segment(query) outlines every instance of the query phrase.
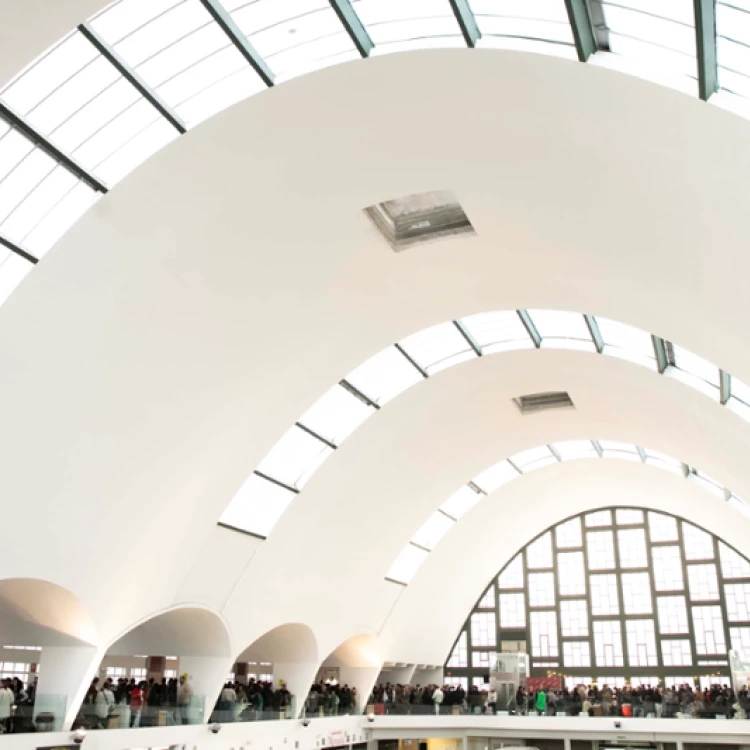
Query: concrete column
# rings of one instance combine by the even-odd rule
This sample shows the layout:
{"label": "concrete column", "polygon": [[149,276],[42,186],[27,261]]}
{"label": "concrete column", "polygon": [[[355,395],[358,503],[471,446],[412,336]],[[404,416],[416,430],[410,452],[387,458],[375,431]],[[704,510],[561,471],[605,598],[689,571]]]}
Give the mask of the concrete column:
{"label": "concrete column", "polygon": [[193,724],[204,723],[208,721],[234,662],[231,657],[209,657],[181,656],[179,662],[179,676],[187,672],[193,693],[193,698],[189,712],[189,723]]}
{"label": "concrete column", "polygon": [[380,665],[364,667],[350,667],[342,664],[340,667],[340,684],[347,684],[351,687],[356,687],[357,693],[357,704],[356,708],[357,712],[361,714],[365,709],[369,697],[381,669]]}
{"label": "concrete column", "polygon": [[49,647],[45,646],[41,652],[40,669],[34,708],[34,720],[41,713],[52,713],[55,717],[55,730],[69,729],[78,713],[92,679],[96,676],[97,669],[104,652],[93,646],[81,646]]}
{"label": "concrete column", "polygon": [[283,680],[288,690],[294,697],[293,707],[295,716],[301,716],[310,688],[314,681],[318,668],[317,662],[280,662],[274,661],[273,668],[275,687],[279,686],[279,681]]}

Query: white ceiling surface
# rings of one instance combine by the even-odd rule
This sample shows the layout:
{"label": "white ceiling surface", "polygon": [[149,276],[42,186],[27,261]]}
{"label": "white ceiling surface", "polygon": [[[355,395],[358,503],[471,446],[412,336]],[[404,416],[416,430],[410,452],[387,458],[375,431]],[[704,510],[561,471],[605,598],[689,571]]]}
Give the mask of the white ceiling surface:
{"label": "white ceiling surface", "polygon": [[[0,529],[5,555],[1,574],[47,577],[74,591],[89,607],[104,642],[144,616],[170,604],[232,495],[277,439],[328,388],[374,352],[428,325],[480,311],[523,307],[585,310],[659,333],[750,382],[750,352],[744,344],[750,301],[746,293],[750,124],[674,92],[599,68],[529,55],[486,50],[455,50],[386,56],[326,70],[252,97],[179,139],[118,185],[80,221],[0,310],[0,447],[3,494],[14,499],[14,522]],[[508,454],[541,442],[577,437],[631,440],[693,462],[741,495],[750,497],[743,460],[749,427],[705,397],[629,364],[569,353],[528,352],[526,358],[465,364],[404,395],[365,425],[329,460],[257,553],[245,578],[226,608],[235,647],[285,620],[339,624],[331,644],[378,625],[366,585],[378,586],[393,558],[432,508],[479,470]],[[359,211],[377,201],[437,187],[454,189],[479,234],[394,255]],[[452,382],[467,403],[506,409],[508,396],[531,391],[541,370],[552,388],[569,385],[575,399],[600,399],[598,409],[544,417],[514,435],[500,419],[483,431],[472,420],[448,419],[439,390]],[[512,393],[480,382],[489,372],[518,379]],[[436,394],[418,423],[409,415],[429,394]],[[117,595],[106,600],[99,594],[117,579]],[[405,453],[383,460],[393,444],[403,444]],[[60,538],[86,539],[59,552]],[[283,559],[286,576],[264,565]],[[593,360],[609,382],[594,382]],[[613,387],[619,372],[629,397]],[[345,567],[351,589],[338,588]],[[23,555],[29,537],[39,552]],[[663,407],[676,422],[654,417]],[[418,514],[410,500],[422,492]]]}
{"label": "white ceiling surface", "polygon": [[[651,466],[623,461],[600,461],[586,459],[547,467],[494,492],[483,507],[475,507],[430,555],[411,585],[406,589],[399,603],[398,617],[390,620],[382,635],[385,646],[395,661],[406,655],[411,660],[445,659],[468,615],[485,587],[516,552],[542,530],[570,516],[603,506],[628,505],[686,516],[739,549],[746,548],[750,524],[746,519],[739,520],[730,506],[697,486]],[[430,630],[409,627],[408,622],[430,622]],[[470,571],[457,581],[461,570]],[[435,637],[426,637],[435,629]]]}

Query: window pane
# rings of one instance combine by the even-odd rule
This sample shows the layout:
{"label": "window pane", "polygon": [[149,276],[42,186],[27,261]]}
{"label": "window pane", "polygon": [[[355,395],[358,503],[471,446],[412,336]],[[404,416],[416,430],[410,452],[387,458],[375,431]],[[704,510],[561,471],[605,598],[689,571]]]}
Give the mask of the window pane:
{"label": "window pane", "polygon": [[684,596],[659,596],[657,600],[659,619],[659,632],[663,635],[685,634],[689,633],[687,611],[687,609]]}
{"label": "window pane", "polygon": [[529,315],[538,332],[542,338],[542,348],[557,348],[595,351],[595,347],[583,315],[570,312],[543,310],[528,310]]}
{"label": "window pane", "polygon": [[551,533],[547,532],[541,536],[535,541],[529,544],[527,548],[527,562],[529,569],[540,568],[553,568],[553,563],[552,552]]}
{"label": "window pane", "polygon": [[496,645],[495,612],[488,613],[476,612],[471,617],[471,640],[472,646],[479,646],[488,647]]}
{"label": "window pane", "polygon": [[648,563],[646,550],[645,533],[643,529],[628,529],[626,530],[618,530],[617,534],[618,538],[618,547],[621,567],[626,568],[636,568],[647,567]]}
{"label": "window pane", "polygon": [[325,439],[337,445],[341,443],[361,424],[374,413],[375,409],[371,407],[339,385],[335,385],[300,418],[299,422]]}
{"label": "window pane", "polygon": [[652,512],[648,512],[649,533],[651,542],[656,542],[677,541],[678,537],[676,520],[674,517]]}
{"label": "window pane", "polygon": [[750,627],[731,627],[730,632],[731,648],[734,650],[738,650],[746,652],[750,652]]}
{"label": "window pane", "polygon": [[573,548],[582,547],[582,539],[581,522],[580,517],[576,517],[557,526],[555,531],[556,535],[556,541],[558,548]]}
{"label": "window pane", "polygon": [[639,614],[652,614],[651,586],[649,573],[622,573],[621,580],[624,612],[626,615]]}
{"label": "window pane", "polygon": [[294,493],[253,474],[249,478],[235,496],[221,518],[222,523],[257,535],[268,536],[273,527],[283,513],[294,498]]}
{"label": "window pane", "polygon": [[491,585],[482,597],[477,606],[478,608],[483,609],[494,609],[496,604],[495,599],[495,590],[494,585]]}
{"label": "window pane", "polygon": [[515,310],[505,312],[497,312],[481,313],[463,318],[461,322],[469,333],[485,354],[520,349],[534,349],[534,344]]}
{"label": "window pane", "polygon": [[282,482],[287,485],[302,489],[311,476],[333,451],[328,446],[294,425],[279,441],[266,456],[258,467],[258,471],[265,475]]}
{"label": "window pane", "polygon": [[719,596],[718,582],[715,564],[707,564],[705,565],[690,565],[687,567],[688,575],[689,593],[692,601],[717,600]]}
{"label": "window pane", "polygon": [[612,526],[612,513],[608,509],[587,514],[585,517],[585,523],[586,527],[593,527]]}
{"label": "window pane", "polygon": [[544,466],[556,463],[558,461],[546,445],[536,447],[516,454],[510,457],[509,461],[525,474]]}
{"label": "window pane", "polygon": [[346,376],[345,380],[374,402],[383,405],[413,385],[423,380],[422,376],[418,371],[396,348],[391,346],[372,357]]}
{"label": "window pane", "polygon": [[399,345],[428,373],[432,375],[446,368],[477,356],[466,340],[451,321],[424,330],[414,334],[402,340]]}
{"label": "window pane", "polygon": [[619,621],[594,621],[593,625],[596,665],[598,667],[622,667],[624,664],[621,634],[621,626]]}
{"label": "window pane", "polygon": [[689,640],[670,640],[661,640],[663,662],[665,667],[676,666],[692,666],[693,659]]}
{"label": "window pane", "polygon": [[534,611],[530,612],[531,626],[532,656],[537,657],[558,657],[557,620],[556,611]]}
{"label": "window pane", "polygon": [[481,493],[477,492],[468,485],[464,485],[459,490],[449,497],[441,507],[441,511],[458,520],[466,513],[478,502],[485,496]]}
{"label": "window pane", "polygon": [[714,552],[712,538],[709,534],[688,523],[682,521],[682,528],[685,554],[686,560],[701,560],[714,558]]}
{"label": "window pane", "polygon": [[500,605],[500,628],[526,628],[526,621],[525,598],[524,593],[502,593],[499,595]]}
{"label": "window pane", "polygon": [[463,668],[468,667],[468,637],[466,631],[463,631],[460,635],[446,666],[457,668]]}
{"label": "window pane", "polygon": [[726,645],[723,626],[723,620],[720,607],[716,606],[692,606],[692,613],[697,653],[701,655],[706,654],[726,654]]}
{"label": "window pane", "polygon": [[750,621],[750,613],[748,609],[748,603],[750,600],[750,584],[725,584],[725,591],[727,614],[729,622],[746,621]]}
{"label": "window pane", "polygon": [[[565,667],[591,667],[591,662],[590,647],[588,641],[565,641],[563,644],[563,661]],[[585,678],[580,678],[576,677],[571,679],[578,680],[582,680],[584,685],[589,683]]]}
{"label": "window pane", "polygon": [[554,573],[530,573],[528,577],[528,584],[529,602],[531,607],[551,607],[555,604],[554,581]]}
{"label": "window pane", "polygon": [[639,525],[644,523],[644,516],[643,511],[632,509],[617,509],[616,514],[616,521],[618,525]]}
{"label": "window pane", "polygon": [[643,620],[626,620],[626,629],[628,648],[628,659],[630,667],[658,666],[658,660],[653,620],[647,619]]}
{"label": "window pane", "polygon": [[588,564],[590,570],[600,570],[613,569],[615,566],[615,557],[613,539],[613,535],[611,531],[604,531],[592,532],[586,532]]}
{"label": "window pane", "polygon": [[561,458],[563,460],[570,460],[582,458],[598,458],[599,456],[594,447],[592,441],[564,441],[566,442],[556,443],[552,446]]}
{"label": "window pane", "polygon": [[682,564],[679,546],[659,546],[652,548],[652,555],[655,587],[657,591],[677,591],[682,590],[684,584],[683,577]]}
{"label": "window pane", "polygon": [[619,615],[618,590],[617,576],[613,574],[590,575],[590,592],[592,608],[592,615],[596,616],[605,615]]}
{"label": "window pane", "polygon": [[412,539],[412,542],[417,545],[432,550],[440,540],[450,529],[455,523],[441,512],[434,512],[425,522]]}
{"label": "window pane", "polygon": [[586,590],[583,552],[568,552],[564,553],[560,552],[557,556],[558,568],[559,591],[561,596],[580,595],[586,595]]}
{"label": "window pane", "polygon": [[596,321],[605,346],[603,350],[604,354],[640,364],[656,371],[656,362],[652,339],[650,334],[634,327],[597,316]]}
{"label": "window pane", "polygon": [[408,584],[416,573],[418,569],[430,553],[411,544],[407,544],[396,559],[390,569],[386,577],[397,582]]}
{"label": "window pane", "polygon": [[561,600],[560,605],[561,627],[563,637],[584,637],[589,635],[588,620],[588,613],[586,600]]}
{"label": "window pane", "polygon": [[492,492],[501,486],[520,476],[516,468],[506,461],[502,461],[486,470],[473,479],[473,483],[479,487],[486,493]]}
{"label": "window pane", "polygon": [[723,542],[719,542],[719,548],[723,578],[750,578],[750,563],[735,551],[727,546]]}
{"label": "window pane", "polygon": [[523,565],[523,557],[519,552],[498,577],[498,587],[501,589],[520,589],[525,588]]}

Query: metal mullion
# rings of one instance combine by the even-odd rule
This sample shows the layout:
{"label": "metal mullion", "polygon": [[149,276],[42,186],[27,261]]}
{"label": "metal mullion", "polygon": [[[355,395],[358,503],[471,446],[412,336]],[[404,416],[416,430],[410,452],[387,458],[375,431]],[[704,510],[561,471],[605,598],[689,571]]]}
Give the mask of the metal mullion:
{"label": "metal mullion", "polygon": [[431,551],[430,549],[412,541],[410,541],[409,544],[419,549],[428,553],[428,555]]}
{"label": "metal mullion", "polygon": [[725,405],[731,397],[731,375],[723,370],[719,369],[720,381],[720,404]]}
{"label": "metal mullion", "polygon": [[398,342],[394,346],[400,354],[406,358],[409,363],[421,374],[423,378],[427,379],[429,376],[425,369],[424,369],[410,356],[403,348]]}
{"label": "metal mullion", "polygon": [[[630,659],[630,649],[628,644],[627,633],[625,626],[626,618],[629,617],[625,614],[624,599],[622,589],[622,571],[620,563],[620,555],[618,535],[616,530],[613,526],[612,532],[615,557],[615,567],[614,572],[616,577],[617,587],[616,585],[617,593],[620,624],[620,631],[621,647],[623,655],[623,670],[629,669]],[[613,520],[615,514],[612,512]]]}
{"label": "metal mullion", "polygon": [[0,117],[24,136],[32,143],[94,190],[104,194],[108,192],[108,188],[104,184],[78,164],[73,158],[63,153],[49,140],[37,131],[20,116],[0,101]]}
{"label": "metal mullion", "polygon": [[591,572],[589,566],[588,551],[586,541],[586,529],[582,517],[580,517],[580,521],[582,533],[582,548],[583,556],[586,594],[585,597],[587,607],[588,623],[588,639],[589,645],[590,665],[589,669],[594,669],[596,660],[595,657],[595,649],[593,627],[593,615],[592,598],[590,578]]}
{"label": "metal mullion", "polygon": [[488,493],[487,493],[480,487],[472,481],[469,481],[467,484],[470,488],[478,494],[482,495],[487,496]]}
{"label": "metal mullion", "polygon": [[565,0],[566,9],[574,38],[579,61],[586,62],[591,54],[595,53],[597,49],[597,43],[592,20],[586,0]]}
{"label": "metal mullion", "polygon": [[668,365],[670,364],[668,359],[665,340],[652,334],[652,341],[659,374],[663,374],[666,370]]}
{"label": "metal mullion", "polygon": [[591,440],[592,444],[598,456],[601,458],[603,457],[603,450],[600,443],[596,440]]}
{"label": "metal mullion", "polygon": [[541,347],[542,338],[532,320],[527,310],[516,310],[517,314],[537,349]]}
{"label": "metal mullion", "polygon": [[479,357],[483,356],[483,353],[480,347],[468,331],[460,320],[452,320],[453,324],[475,353]]}
{"label": "metal mullion", "polygon": [[469,5],[468,0],[449,0],[449,2],[468,47],[473,48],[478,40],[481,36],[475,17]]}
{"label": "metal mullion", "polygon": [[295,426],[332,449],[336,450],[338,446],[334,443],[321,436],[321,435],[299,422],[295,422]]}
{"label": "metal mullion", "polygon": [[351,394],[367,405],[378,410],[382,407],[375,402],[354,386],[343,378],[338,384]]}
{"label": "metal mullion", "polygon": [[185,124],[181,119],[161,97],[158,93],[149,86],[134,69],[130,67],[120,55],[87,23],[81,23],[78,27],[79,31],[120,74],[182,135],[187,131]]}
{"label": "metal mullion", "polygon": [[367,59],[374,45],[366,29],[355,10],[351,5],[349,0],[329,0],[330,4],[335,12],[344,28],[362,57]]}
{"label": "metal mullion", "polygon": [[294,487],[272,477],[257,470],[256,469],[253,473],[257,476],[274,484],[295,494],[299,494],[300,490]]}
{"label": "metal mullion", "polygon": [[40,261],[36,257],[21,247],[0,234],[0,244],[15,254],[23,258],[33,264],[36,264]]}
{"label": "metal mullion", "polygon": [[[552,550],[552,556],[553,588],[555,599],[555,610],[556,618],[558,662],[559,666],[563,664],[563,642],[561,616],[559,578],[558,550],[557,541],[557,536],[553,529],[550,530]],[[557,455],[558,461],[561,459]]]}
{"label": "metal mullion", "polygon": [[250,42],[246,35],[241,31],[229,13],[218,0],[199,0],[202,4],[246,60],[269,87],[274,85],[274,76],[267,64]]}
{"label": "metal mullion", "polygon": [[436,512],[441,514],[448,518],[454,522],[457,522],[458,519],[457,519],[444,511],[440,508],[438,508]]}
{"label": "metal mullion", "polygon": [[716,0],[694,0],[694,12],[696,39],[697,67],[699,90],[699,97],[706,102],[719,89],[716,20],[715,12]]}
{"label": "metal mullion", "polygon": [[599,329],[598,324],[593,316],[589,315],[583,315],[593,342],[595,346],[597,353],[602,353],[604,348],[604,343],[603,338]]}
{"label": "metal mullion", "polygon": [[723,571],[721,564],[719,545],[717,537],[712,534],[712,540],[714,551],[714,565],[716,570],[719,592],[719,603],[722,614],[722,620],[725,638],[725,650],[731,649],[731,641],[729,629],[730,626],[726,603],[725,589]]}
{"label": "metal mullion", "polygon": [[677,525],[677,544],[679,551],[683,575],[683,587],[682,592],[685,598],[686,606],[688,614],[688,636],[690,643],[692,664],[696,668],[698,659],[692,605],[692,600],[688,580],[687,562],[685,554],[682,523],[678,518]]}

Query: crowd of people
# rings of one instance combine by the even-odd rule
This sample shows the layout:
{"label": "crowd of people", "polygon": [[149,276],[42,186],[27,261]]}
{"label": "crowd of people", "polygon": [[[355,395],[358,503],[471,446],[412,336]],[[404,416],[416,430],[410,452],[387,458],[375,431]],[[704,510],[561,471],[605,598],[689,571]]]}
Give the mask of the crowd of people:
{"label": "crowd of people", "polygon": [[97,676],[93,679],[74,724],[74,728],[134,728],[161,723],[168,725],[195,723],[203,718],[193,710],[193,691],[186,673],[178,678],[164,678],[160,681],[153,679],[138,681],[134,679],[120,678],[115,683],[112,677],[101,680]]}
{"label": "crowd of people", "polygon": [[499,711],[520,715],[534,715],[601,716],[674,718],[680,715],[698,718],[746,718],[750,712],[750,696],[746,686],[737,694],[726,684],[715,684],[704,690],[697,689],[686,683],[675,687],[645,686],[613,688],[607,685],[579,685],[574,688],[527,690],[521,685],[507,701],[499,701],[497,692],[489,687],[485,690],[473,685],[467,691],[462,685],[439,685],[416,686],[385,683],[375,686],[368,702],[388,714],[431,713],[470,713],[493,714]]}
{"label": "crowd of people", "polygon": [[0,679],[0,732],[5,733],[13,732],[14,733],[35,731],[32,719],[36,693],[36,682],[26,684],[18,677]]}
{"label": "crowd of people", "polygon": [[360,712],[359,699],[356,687],[351,688],[346,684],[318,682],[312,685],[305,702],[305,716],[330,716],[356,714]]}
{"label": "crowd of people", "polygon": [[271,681],[259,681],[251,677],[246,685],[236,681],[229,681],[224,686],[212,714],[211,721],[221,722],[250,721],[265,719],[291,718],[294,712],[293,697],[284,684],[275,689]]}

